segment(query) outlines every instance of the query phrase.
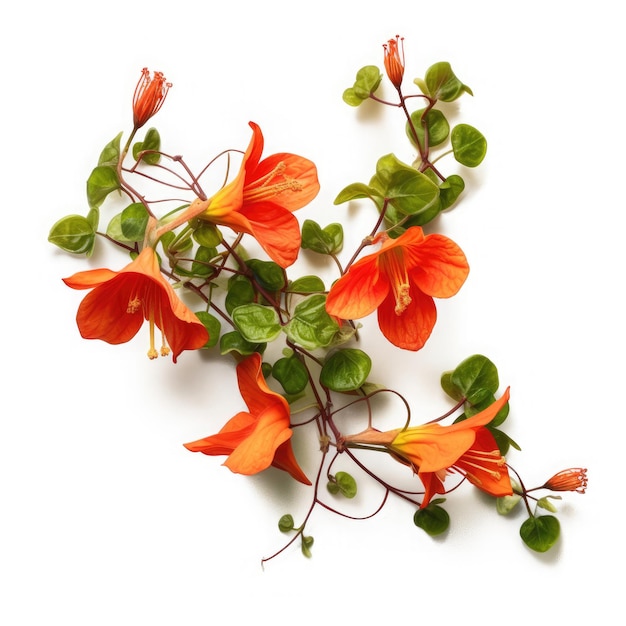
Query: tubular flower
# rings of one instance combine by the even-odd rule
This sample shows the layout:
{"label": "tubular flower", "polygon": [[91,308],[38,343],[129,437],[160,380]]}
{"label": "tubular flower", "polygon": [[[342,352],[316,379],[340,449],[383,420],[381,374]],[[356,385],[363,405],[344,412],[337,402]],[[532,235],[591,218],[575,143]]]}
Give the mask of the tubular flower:
{"label": "tubular flower", "polygon": [[287,472],[296,480],[308,485],[312,484],[297,463],[291,444],[290,409],[285,398],[269,389],[261,371],[262,359],[258,353],[254,353],[238,364],[237,373],[239,389],[250,412],[240,412],[230,419],[217,434],[184,445],[188,450],[213,456],[220,455],[229,455],[224,464],[233,472],[247,475],[256,474],[272,466]]}
{"label": "tubular flower", "polygon": [[245,153],[241,167],[235,179],[206,201],[197,200],[190,205],[188,212],[194,214],[197,207],[207,206],[197,215],[201,219],[228,227],[237,232],[252,235],[272,259],[283,268],[293,264],[299,252],[301,238],[299,224],[292,212],[303,207],[314,199],[320,189],[315,164],[304,158],[290,153],[277,153],[260,161],[264,143],[262,132],[257,124],[249,122],[254,134]]}
{"label": "tubular flower", "polygon": [[578,493],[584,494],[586,490],[588,482],[586,468],[569,468],[559,472],[550,478],[542,487],[554,491],[574,491]]}
{"label": "tubular flower", "polygon": [[150,347],[147,355],[153,360],[159,354],[155,348],[155,326],[161,330],[162,340],[161,355],[166,356],[171,350],[174,363],[182,351],[198,349],[204,346],[208,340],[208,333],[205,327],[177,296],[172,287],[162,275],[156,253],[148,246],[130,263],[118,272],[107,269],[96,269],[77,273],[62,280],[72,289],[94,289],[82,300],[77,313],[77,322],[81,335],[87,339],[100,339],[111,344],[125,343],[136,335],[145,320],[150,324]]}
{"label": "tubular flower", "polygon": [[397,89],[400,89],[403,78],[405,66],[404,50],[403,43],[404,39],[396,35],[395,39],[389,39],[387,43],[383,44],[384,52],[384,64],[388,78]]}
{"label": "tubular flower", "polygon": [[343,319],[356,319],[365,317],[378,308],[378,323],[383,334],[392,343],[401,348],[414,351],[422,348],[431,333],[436,321],[437,314],[433,297],[446,298],[456,294],[464,282],[469,272],[469,266],[461,249],[451,239],[439,234],[424,235],[422,228],[416,226],[408,229],[397,239],[386,239],[378,251],[361,259],[352,265],[344,276],[334,283],[328,295],[326,309],[331,316]]}
{"label": "tubular flower", "polygon": [[141,76],[136,86],[133,98],[133,112],[134,130],[141,128],[152,117],[159,111],[165,100],[167,94],[172,84],[167,82],[163,74],[155,71],[151,79],[149,69],[143,68]]}
{"label": "tubular flower", "polygon": [[383,432],[370,430],[344,438],[346,443],[383,445],[396,460],[413,468],[425,485],[425,494],[421,506],[425,507],[435,493],[445,493],[443,482],[447,474],[453,471],[461,474],[482,491],[498,497],[512,494],[512,488],[505,460],[500,453],[495,439],[486,427],[509,400],[509,388],[501,398],[482,411],[469,418],[448,426],[442,426],[435,423]]}

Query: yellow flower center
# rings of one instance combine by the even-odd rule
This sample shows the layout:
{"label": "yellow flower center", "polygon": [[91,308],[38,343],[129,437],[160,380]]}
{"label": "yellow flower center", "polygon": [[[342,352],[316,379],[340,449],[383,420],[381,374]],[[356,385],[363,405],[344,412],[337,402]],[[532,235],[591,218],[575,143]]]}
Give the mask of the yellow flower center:
{"label": "yellow flower center", "polygon": [[393,249],[380,256],[381,269],[387,276],[390,282],[392,291],[396,302],[395,309],[396,315],[400,316],[408,307],[412,301],[408,276],[404,262],[402,251],[397,249]]}
{"label": "yellow flower center", "polygon": [[279,162],[273,170],[263,177],[254,182],[254,186],[244,189],[244,201],[253,202],[262,200],[276,196],[286,191],[298,192],[302,190],[303,186],[298,180],[284,175],[286,168],[285,162]]}

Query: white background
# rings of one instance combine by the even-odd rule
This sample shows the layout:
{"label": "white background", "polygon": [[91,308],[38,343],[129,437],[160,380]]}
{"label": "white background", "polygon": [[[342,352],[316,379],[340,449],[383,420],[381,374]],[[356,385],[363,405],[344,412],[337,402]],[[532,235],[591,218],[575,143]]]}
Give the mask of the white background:
{"label": "white background", "polygon": [[[282,1],[213,3],[145,1],[78,4],[61,0],[7,9],[0,31],[3,130],[1,144],[3,291],[0,315],[4,361],[0,429],[0,622],[9,626],[28,624],[238,624],[268,620],[304,624],[333,623],[501,621],[511,623],[615,623],[624,553],[621,506],[623,410],[623,167],[624,49],[616,2],[369,1],[302,4]],[[350,182],[369,180],[377,158],[391,151],[407,162],[413,157],[398,112],[387,109],[369,116],[344,104],[340,96],[363,64],[382,65],[382,42],[398,33],[405,37],[408,84],[434,62],[446,60],[475,94],[460,99],[457,120],[477,126],[489,140],[488,156],[481,167],[465,175],[469,187],[459,208],[442,216],[434,226],[462,245],[471,265],[470,277],[457,297],[439,304],[439,321],[431,340],[420,353],[401,353],[379,339],[375,323],[366,320],[364,344],[375,360],[371,378],[400,390],[413,402],[416,422],[432,418],[450,407],[438,386],[439,374],[475,352],[486,354],[498,365],[503,386],[512,385],[509,431],[524,449],[508,458],[530,484],[539,484],[558,469],[580,465],[590,468],[587,495],[566,494],[558,509],[563,535],[554,551],[540,556],[527,550],[517,536],[522,517],[501,518],[471,489],[463,489],[448,500],[453,526],[445,538],[433,540],[414,527],[409,506],[394,501],[371,521],[352,522],[316,509],[308,530],[316,539],[310,561],[293,548],[261,570],[260,559],[282,546],[275,522],[286,511],[302,517],[309,494],[273,470],[251,479],[231,474],[218,459],[187,452],[180,444],[212,433],[242,407],[230,361],[184,352],[176,366],[168,359],[147,361],[145,328],[134,341],[119,347],[81,340],[73,318],[82,294],[65,288],[60,278],[89,267],[121,267],[121,258],[101,251],[88,261],[62,254],[46,241],[50,225],[66,213],[86,213],[84,184],[104,144],[131,125],[131,96],[142,66],[162,70],[175,85],[153,124],[161,131],[164,147],[199,164],[226,147],[246,148],[251,119],[262,125],[267,152],[292,151],[317,162],[322,192],[298,217],[343,222],[349,235],[344,256],[371,225],[371,207],[332,206],[336,193]],[[309,443],[297,448],[308,473],[313,474],[316,456]],[[362,504],[376,495],[361,481]]]}

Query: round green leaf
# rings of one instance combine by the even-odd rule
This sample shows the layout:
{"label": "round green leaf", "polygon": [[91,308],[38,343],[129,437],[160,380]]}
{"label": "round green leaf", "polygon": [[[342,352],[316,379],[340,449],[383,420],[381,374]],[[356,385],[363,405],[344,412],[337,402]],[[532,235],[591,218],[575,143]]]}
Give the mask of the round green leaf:
{"label": "round green leaf", "polygon": [[228,313],[231,314],[234,309],[239,306],[250,303],[255,299],[255,293],[252,284],[248,278],[243,276],[238,275],[231,278],[228,282],[227,293],[225,299],[225,306]]}
{"label": "round green leaf", "polygon": [[261,354],[265,351],[266,345],[265,343],[253,343],[248,341],[237,331],[233,331],[223,334],[220,338],[220,354],[224,355],[230,352],[235,352],[245,356],[250,355],[256,352]]}
{"label": "round green leaf", "polygon": [[291,356],[279,359],[275,362],[272,370],[272,374],[275,379],[279,381],[286,393],[291,394],[298,394],[306,387],[309,382],[309,376],[306,368],[300,359],[295,356]]}
{"label": "round green leaf", "polygon": [[295,307],[293,317],[284,329],[291,340],[305,348],[310,350],[320,347],[328,346],[339,329],[337,322],[327,314],[325,306],[326,300],[326,294],[314,294],[301,302]]}
{"label": "round green leaf", "polygon": [[320,383],[332,391],[345,392],[353,391],[361,387],[366,381],[371,369],[371,359],[366,353],[359,349],[348,348],[338,350],[328,357],[321,369],[320,376]]}
{"label": "round green leaf", "polygon": [[[428,131],[429,146],[436,146],[442,144],[448,137],[450,130],[449,124],[444,114],[439,109],[430,109],[426,115],[425,120]],[[424,128],[422,119],[425,109],[421,109],[411,113],[411,121],[419,142],[419,146],[424,147]],[[407,120],[406,127],[406,132],[410,141],[415,145],[415,138],[411,125]]]}
{"label": "round green leaf", "polygon": [[87,197],[90,208],[98,208],[110,193],[120,188],[120,185],[116,170],[108,165],[101,165],[93,169],[87,181]]}
{"label": "round green leaf", "polygon": [[457,78],[448,62],[439,62],[429,67],[425,76],[425,84],[429,94],[432,98],[448,102],[455,100],[465,92],[472,94],[471,89],[465,85]]}
{"label": "round green leaf", "polygon": [[80,215],[69,215],[62,218],[53,225],[48,236],[48,241],[67,252],[75,254],[84,254],[89,255],[92,253],[95,242],[95,231],[92,225],[88,219]]}
{"label": "round green leaf", "polygon": [[250,303],[238,307],[233,310],[232,315],[233,321],[246,341],[253,343],[263,343],[272,341],[278,337],[282,329],[278,315],[274,308],[269,307],[254,303]]}
{"label": "round green leaf", "polygon": [[520,535],[525,544],[534,551],[543,553],[550,549],[557,540],[560,534],[560,524],[557,518],[551,515],[543,515],[529,517],[520,527]]}
{"label": "round green leaf", "polygon": [[294,520],[291,514],[286,514],[280,517],[278,524],[279,530],[282,532],[288,532],[294,529]]}
{"label": "round green leaf", "polygon": [[149,217],[146,207],[140,203],[132,203],[123,210],[121,214],[120,223],[122,233],[127,241],[139,241],[143,240]]}
{"label": "round green leaf", "polygon": [[287,290],[287,292],[304,294],[308,293],[325,292],[325,287],[324,282],[318,277],[313,275],[301,277],[289,283]]}
{"label": "round green leaf", "polygon": [[468,167],[475,167],[479,165],[485,157],[487,149],[487,143],[485,137],[476,129],[466,124],[459,124],[453,128],[451,135],[451,143],[455,159],[460,163]]}
{"label": "round green leaf", "polygon": [[468,397],[479,390],[483,389],[495,394],[499,386],[499,380],[497,368],[488,358],[482,355],[474,355],[464,360],[456,367],[451,376],[451,382],[459,391],[463,396]]}
{"label": "round green leaf", "polygon": [[221,322],[214,316],[205,311],[197,311],[195,314],[208,331],[209,339],[203,348],[209,348],[215,346],[219,339],[221,328]]}
{"label": "round green leaf", "polygon": [[207,222],[200,222],[197,228],[194,229],[193,236],[197,243],[208,248],[215,248],[222,242],[222,237],[218,228],[214,225]]}
{"label": "round green leaf", "polygon": [[340,493],[346,498],[351,499],[355,497],[357,493],[357,484],[354,478],[346,472],[340,471],[328,482],[327,487],[330,493],[336,494]]}
{"label": "round green leaf", "polygon": [[437,504],[431,502],[428,506],[417,510],[414,515],[414,524],[431,536],[436,536],[441,534],[447,530],[450,523],[449,515],[446,510]]}
{"label": "round green leaf", "polygon": [[285,277],[284,270],[279,265],[272,261],[266,261],[258,259],[250,259],[245,263],[252,271],[259,285],[270,292],[275,292],[281,290],[285,285]]}

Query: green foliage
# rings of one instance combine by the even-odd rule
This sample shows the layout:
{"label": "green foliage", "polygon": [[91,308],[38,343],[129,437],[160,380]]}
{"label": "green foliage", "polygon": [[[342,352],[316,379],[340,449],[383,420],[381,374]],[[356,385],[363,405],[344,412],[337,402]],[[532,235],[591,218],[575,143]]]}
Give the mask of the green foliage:
{"label": "green foliage", "polygon": [[221,330],[221,322],[214,316],[205,311],[197,311],[195,314],[205,327],[207,330],[209,338],[204,348],[209,348],[214,346],[218,343]]}
{"label": "green foliage", "polygon": [[305,557],[310,558],[312,555],[310,548],[313,546],[314,540],[312,536],[308,536],[302,535],[302,541],[301,548],[302,552]]}
{"label": "green foliage", "polygon": [[[137,160],[141,159],[142,162],[151,165],[156,165],[160,160],[161,155],[158,153],[161,143],[160,136],[156,128],[149,128],[147,131],[143,141],[134,143],[132,150],[133,158]],[[142,155],[145,150],[147,153]]]}
{"label": "green foliage", "polygon": [[107,166],[111,168],[116,169],[119,162],[121,152],[120,148],[123,132],[121,132],[103,148],[98,160],[98,166]]}
{"label": "green foliage", "polygon": [[313,220],[308,219],[303,222],[301,246],[304,249],[309,249],[320,254],[332,255],[340,252],[343,245],[343,229],[340,223],[332,223],[323,228]]}
{"label": "green foliage", "polygon": [[413,519],[415,525],[423,530],[430,536],[436,536],[442,534],[449,528],[450,520],[449,513],[442,507],[438,503],[444,500],[440,499],[431,501],[426,507],[418,509],[415,513]]}
{"label": "green foliage", "polygon": [[353,86],[345,90],[343,94],[343,101],[352,106],[358,106],[364,101],[370,97],[370,94],[374,93],[378,88],[382,79],[382,74],[377,66],[369,65],[362,68],[357,72],[355,82]]}
{"label": "green foliage", "polygon": [[486,154],[487,148],[487,143],[485,138],[478,130],[471,126],[466,124],[459,124],[453,128],[450,137],[455,159],[460,163],[468,167],[476,167],[482,162]]}
{"label": "green foliage", "polygon": [[534,551],[542,553],[547,551],[555,544],[559,537],[560,533],[560,524],[557,518],[551,515],[542,515],[540,516],[532,516],[525,520],[520,528],[520,535],[525,544]]}
{"label": "green foliage", "polygon": [[225,299],[225,306],[228,314],[232,314],[233,310],[237,307],[253,302],[255,298],[255,293],[254,288],[251,282],[247,277],[240,275],[235,275],[228,280],[227,293]]}
{"label": "green foliage", "polygon": [[286,290],[288,293],[303,294],[316,293],[325,291],[325,286],[323,281],[318,277],[314,275],[307,275],[299,278],[289,283]]}
{"label": "green foliage", "polygon": [[232,316],[233,320],[244,339],[252,344],[256,344],[270,342],[276,339],[281,333],[281,327],[277,312],[274,308],[254,303],[240,305],[232,311]]}
{"label": "green foliage", "polygon": [[[443,112],[437,109],[431,109],[424,115],[426,109],[421,109],[410,113],[411,123],[407,121],[406,126],[406,132],[409,139],[414,146],[424,150],[425,144],[425,137],[424,124],[428,132],[428,146],[433,147],[441,144],[447,139],[450,132],[450,126]],[[416,137],[413,131],[414,129],[417,136],[417,143]]]}
{"label": "green foliage", "polygon": [[108,165],[101,165],[93,169],[87,181],[87,197],[90,208],[99,208],[110,193],[120,189],[120,182],[116,170],[112,167]]}
{"label": "green foliage", "polygon": [[294,525],[294,520],[291,514],[285,514],[279,519],[278,526],[280,531],[284,533],[289,532],[294,529],[295,523]]}
{"label": "green foliage", "polygon": [[328,346],[339,329],[337,322],[327,314],[325,306],[326,294],[315,294],[306,298],[295,307],[292,317],[284,329],[290,340],[308,350]]}
{"label": "green foliage", "polygon": [[330,389],[337,392],[350,392],[359,389],[366,381],[371,369],[371,359],[366,353],[359,349],[349,348],[339,349],[330,355],[325,361],[320,373],[320,380],[321,384]]}
{"label": "green foliage", "polygon": [[258,284],[265,290],[269,292],[275,292],[283,289],[286,283],[284,270],[273,261],[267,261],[256,259],[251,259],[246,261],[246,265],[252,270],[254,277]]}
{"label": "green foliage", "polygon": [[415,82],[421,88],[426,88],[425,93],[433,99],[448,102],[454,101],[464,93],[473,95],[471,89],[457,78],[448,62],[438,62],[428,68],[424,81]]}
{"label": "green foliage", "polygon": [[266,345],[265,343],[253,343],[246,340],[239,331],[232,331],[222,335],[220,338],[220,353],[223,355],[230,353],[237,353],[243,356],[250,355],[257,352],[262,354],[265,351]]}
{"label": "green foliage", "polygon": [[340,494],[349,499],[351,499],[355,497],[357,493],[357,484],[354,478],[346,472],[340,471],[333,476],[330,476],[327,485],[328,490],[332,495]]}
{"label": "green foliage", "polygon": [[297,356],[292,354],[291,356],[278,359],[274,364],[272,370],[272,374],[275,379],[279,381],[286,393],[292,395],[300,393],[305,389],[309,382],[308,370],[301,360]]}
{"label": "green foliage", "polygon": [[88,219],[80,215],[69,215],[60,219],[52,226],[48,236],[48,241],[65,251],[74,254],[83,254],[90,256],[93,252],[95,241],[95,229]]}

